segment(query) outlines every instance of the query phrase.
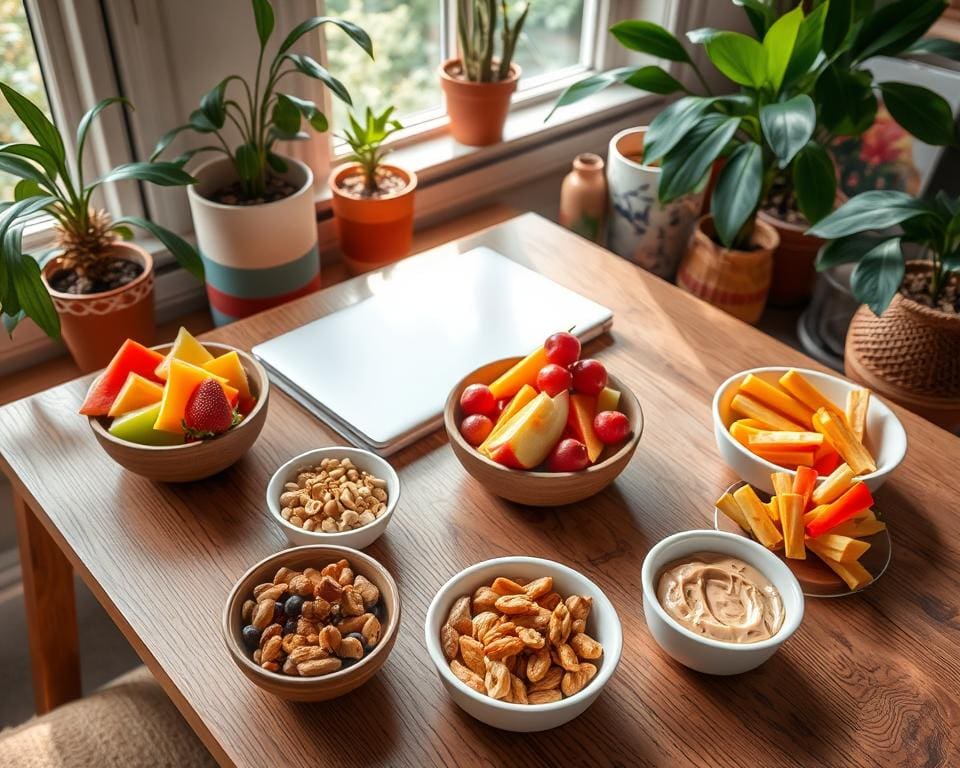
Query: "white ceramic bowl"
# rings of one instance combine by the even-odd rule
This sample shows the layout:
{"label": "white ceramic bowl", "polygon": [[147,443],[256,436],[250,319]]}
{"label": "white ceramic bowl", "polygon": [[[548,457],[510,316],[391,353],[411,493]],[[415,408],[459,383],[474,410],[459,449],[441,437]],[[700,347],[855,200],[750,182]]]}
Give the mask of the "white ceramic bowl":
{"label": "white ceramic bowl", "polygon": [[[784,367],[764,367],[742,371],[730,377],[716,390],[712,404],[714,431],[718,449],[725,462],[743,480],[757,488],[773,494],[771,474],[775,472],[794,472],[757,456],[748,450],[729,433],[728,426],[740,417],[733,412],[730,405],[739,384],[748,373],[774,384],[790,368]],[[871,491],[877,490],[904,458],[907,447],[906,433],[899,419],[885,403],[871,393],[867,416],[865,444],[877,463],[877,471],[861,477]],[[842,378],[817,371],[796,368],[828,398],[841,408],[845,405],[847,393],[861,386]]]}
{"label": "white ceramic bowl", "polygon": [[[672,658],[691,669],[712,675],[735,675],[754,669],[771,657],[801,624],[804,610],[804,597],[799,583],[786,564],[764,547],[742,536],[724,532],[708,530],[693,530],[674,534],[662,540],[649,551],[642,565],[641,577],[645,620],[654,640]],[[656,594],[657,581],[662,570],[667,564],[698,552],[716,553],[736,557],[750,564],[766,576],[779,591],[784,605],[784,621],[779,631],[770,639],[748,644],[722,642],[703,637],[686,628],[669,616],[660,604]]]}
{"label": "white ceramic bowl", "polygon": [[[393,514],[400,496],[400,482],[397,473],[385,459],[366,450],[344,446],[331,446],[308,451],[293,458],[280,467],[271,478],[266,488],[266,503],[274,520],[282,528],[292,546],[324,544],[362,549],[373,543],[385,530]],[[280,513],[280,498],[285,484],[294,480],[301,470],[317,466],[323,458],[349,458],[359,470],[365,470],[386,481],[388,498],[385,512],[372,523],[350,531],[332,533],[303,530],[283,519]]]}
{"label": "white ceramic bowl", "polygon": [[[428,652],[446,689],[456,704],[473,717],[493,727],[516,732],[532,732],[555,728],[577,717],[591,705],[616,669],[621,655],[623,639],[619,618],[611,602],[593,582],[575,570],[554,561],[529,557],[514,556],[487,560],[461,571],[442,586],[429,606],[425,624],[425,640]],[[528,581],[544,576],[553,576],[554,589],[566,598],[574,594],[592,597],[593,605],[587,621],[587,633],[603,645],[604,651],[596,677],[582,690],[573,696],[548,704],[528,705],[508,703],[477,693],[454,676],[440,646],[440,630],[455,600],[464,595],[471,595],[479,586],[489,585],[498,575]]]}

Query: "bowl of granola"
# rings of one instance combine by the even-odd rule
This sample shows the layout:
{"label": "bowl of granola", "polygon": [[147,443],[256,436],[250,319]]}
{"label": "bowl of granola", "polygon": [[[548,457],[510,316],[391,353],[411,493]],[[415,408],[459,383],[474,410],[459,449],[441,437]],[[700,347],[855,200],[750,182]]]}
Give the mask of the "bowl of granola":
{"label": "bowl of granola", "polygon": [[591,705],[616,670],[624,643],[619,618],[612,604],[595,583],[569,566],[545,559],[515,556],[494,559],[475,564],[451,578],[437,593],[428,610],[425,625],[425,644],[443,685],[456,704],[473,717],[493,727],[516,732],[534,732],[558,727],[580,715]]}

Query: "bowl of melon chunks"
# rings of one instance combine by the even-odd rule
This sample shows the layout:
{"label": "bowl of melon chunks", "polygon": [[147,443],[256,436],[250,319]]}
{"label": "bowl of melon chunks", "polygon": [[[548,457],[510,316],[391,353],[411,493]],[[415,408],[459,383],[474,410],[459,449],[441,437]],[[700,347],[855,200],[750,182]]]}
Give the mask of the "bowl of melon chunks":
{"label": "bowl of melon chunks", "polygon": [[801,467],[794,473],[772,472],[771,481],[776,493],[767,494],[742,481],[731,486],[715,503],[715,529],[746,535],[780,556],[796,576],[806,596],[833,597],[852,594],[865,588],[881,576],[890,562],[891,544],[886,524],[875,512],[873,497],[866,483],[859,479],[847,464],[843,463],[822,479],[813,468]]}
{"label": "bowl of melon chunks", "polygon": [[717,389],[713,401],[713,416],[715,437],[720,454],[741,479],[768,493],[773,493],[772,472],[788,472],[792,477],[801,466],[816,469],[819,483],[841,464],[846,464],[870,490],[876,491],[903,460],[907,446],[906,433],[900,421],[890,408],[868,390],[842,378],[813,370],[779,367],[766,367],[744,371],[730,377]]}
{"label": "bowl of melon chunks", "polygon": [[635,396],[596,359],[580,359],[580,341],[567,332],[550,335],[544,344],[525,357],[508,358],[490,363],[465,376],[452,390],[444,407],[444,421],[451,447],[464,469],[494,495],[529,506],[558,506],[578,502],[601,491],[618,477],[635,453],[643,428],[643,413]]}
{"label": "bowl of melon chunks", "polygon": [[92,381],[79,413],[87,417],[95,438],[112,459],[131,472],[159,482],[187,482],[203,479],[224,470],[242,457],[257,439],[265,421],[269,394],[269,380],[263,367],[249,354],[228,345],[198,340],[182,327],[173,343],[149,348],[130,339],[123,343],[107,367]]}

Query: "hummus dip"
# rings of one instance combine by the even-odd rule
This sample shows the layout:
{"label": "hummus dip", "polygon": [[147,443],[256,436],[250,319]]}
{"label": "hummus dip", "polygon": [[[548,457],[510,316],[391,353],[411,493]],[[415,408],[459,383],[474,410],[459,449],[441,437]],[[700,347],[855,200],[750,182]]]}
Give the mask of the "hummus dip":
{"label": "hummus dip", "polygon": [[777,588],[759,571],[739,558],[713,553],[699,552],[667,565],[660,574],[657,587],[657,597],[664,610],[677,622],[694,633],[714,640],[735,643],[753,643],[771,638],[779,631],[784,619],[783,603]]}

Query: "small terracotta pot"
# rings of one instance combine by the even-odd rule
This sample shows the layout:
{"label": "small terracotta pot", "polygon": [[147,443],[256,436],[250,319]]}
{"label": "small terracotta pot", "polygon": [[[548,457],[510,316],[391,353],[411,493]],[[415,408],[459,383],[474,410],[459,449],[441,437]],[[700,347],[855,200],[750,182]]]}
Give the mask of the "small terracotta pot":
{"label": "small terracotta pot", "polygon": [[[960,430],[960,316],[948,314],[921,304],[898,293],[881,316],[877,317],[867,306],[861,306],[853,318],[846,339],[844,365],[847,376],[950,431]],[[924,262],[908,262],[908,272],[929,272],[929,266]]]}
{"label": "small terracotta pot", "polygon": [[336,230],[349,269],[355,274],[370,271],[392,263],[408,255],[412,248],[415,193],[417,182],[416,174],[391,165],[381,165],[383,169],[388,170],[406,180],[406,184],[400,191],[381,198],[366,199],[346,194],[342,187],[343,179],[358,173],[359,165],[351,164],[334,170],[329,179]]}
{"label": "small terracotta pot", "polygon": [[573,160],[573,168],[564,179],[561,186],[560,204],[558,221],[563,226],[591,241],[599,243],[604,241],[607,203],[607,185],[604,173],[604,161],[600,156],[592,153],[582,153]]}
{"label": "small terracotta pot", "polygon": [[811,225],[791,223],[760,210],[757,217],[775,229],[780,237],[780,244],[774,255],[773,264],[773,272],[768,299],[770,305],[778,307],[795,307],[805,304],[811,297],[816,279],[815,263],[818,250],[826,243],[823,239],[803,234]]}
{"label": "small terracotta pot", "polygon": [[147,346],[152,345],[155,331],[154,308],[154,278],[152,257],[146,250],[132,243],[115,243],[109,251],[117,257],[130,260],[143,266],[143,272],[128,284],[110,291],[91,294],[71,294],[58,292],[50,286],[49,280],[62,266],[59,258],[53,259],[43,267],[42,277],[60,318],[62,338],[79,368],[85,373],[104,367],[111,359],[124,340],[131,338]]}
{"label": "small terracotta pot", "polygon": [[759,319],[765,306],[772,274],[773,253],[780,242],[776,229],[757,219],[753,236],[754,250],[748,251],[729,249],[717,244],[713,238],[715,232],[711,216],[704,216],[698,222],[687,253],[680,265],[677,277],[678,286],[709,303],[751,324],[755,324]]}
{"label": "small terracotta pot", "polygon": [[447,113],[450,119],[450,131],[457,142],[471,146],[486,146],[502,141],[503,127],[509,110],[511,98],[522,73],[519,65],[511,64],[509,77],[502,81],[481,83],[468,81],[459,77],[462,67],[460,58],[446,60],[440,67],[441,86],[445,96]]}

